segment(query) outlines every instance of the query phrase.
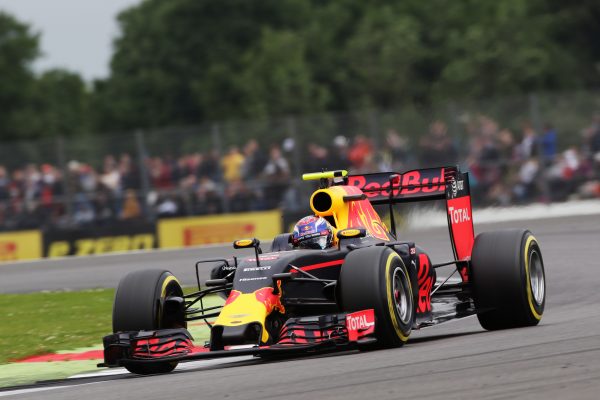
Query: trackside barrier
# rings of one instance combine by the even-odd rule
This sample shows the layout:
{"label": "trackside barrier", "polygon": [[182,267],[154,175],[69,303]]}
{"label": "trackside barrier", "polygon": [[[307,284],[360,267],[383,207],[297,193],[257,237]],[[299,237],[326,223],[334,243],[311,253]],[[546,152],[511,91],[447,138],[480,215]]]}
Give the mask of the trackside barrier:
{"label": "trackside barrier", "polygon": [[0,233],[0,262],[5,262],[38,259],[42,257],[42,233],[38,230],[28,230],[26,231],[17,231]]}
{"label": "trackside barrier", "polygon": [[229,243],[237,239],[256,237],[263,240],[270,240],[282,231],[282,214],[280,210],[228,214],[200,217],[165,219],[159,221],[157,227],[159,248],[176,248],[209,244]]}

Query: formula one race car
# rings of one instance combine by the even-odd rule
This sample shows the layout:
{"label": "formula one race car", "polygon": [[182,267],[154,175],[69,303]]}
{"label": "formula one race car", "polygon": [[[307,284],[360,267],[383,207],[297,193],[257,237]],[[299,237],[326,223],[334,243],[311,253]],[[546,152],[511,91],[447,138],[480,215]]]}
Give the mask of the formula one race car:
{"label": "formula one race car", "polygon": [[[304,180],[320,180],[320,187],[310,197],[310,207],[316,216],[326,219],[335,230],[336,246],[325,249],[299,249],[292,246],[289,234],[277,235],[268,253],[262,253],[258,239],[247,239],[234,242],[234,248],[251,248],[255,256],[202,260],[195,265],[199,291],[185,295],[177,279],[167,270],[145,270],[130,273],[121,280],[116,293],[113,311],[113,333],[104,338],[104,367],[123,366],[133,373],[144,374],[171,372],[180,361],[242,355],[268,356],[353,348],[364,349],[402,346],[413,330],[476,314],[483,328],[491,330],[537,325],[542,317],[545,303],[545,277],[540,245],[528,230],[505,230],[482,233],[474,238],[468,175],[453,167],[412,170],[404,173],[378,173],[348,176],[345,170],[305,174]],[[435,264],[423,250],[412,242],[397,240],[393,209],[395,203],[445,199],[450,239],[455,259]],[[210,326],[210,342],[195,348],[186,322],[202,319]],[[454,265],[461,279],[436,279],[436,267]],[[201,288],[198,267],[203,263],[217,263],[210,278]],[[203,307],[203,298],[216,292],[226,298],[224,306]],[[372,205],[389,204],[390,230],[383,222]]]}

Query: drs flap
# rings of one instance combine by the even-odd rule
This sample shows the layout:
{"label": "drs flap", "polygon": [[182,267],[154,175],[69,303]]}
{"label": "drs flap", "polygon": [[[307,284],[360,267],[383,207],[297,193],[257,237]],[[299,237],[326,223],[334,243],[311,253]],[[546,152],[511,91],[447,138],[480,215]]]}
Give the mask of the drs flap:
{"label": "drs flap", "polygon": [[348,185],[354,186],[360,188],[372,204],[381,204],[413,201],[443,199],[445,198],[445,175],[448,171],[448,167],[442,167],[438,168],[430,168],[413,170],[402,173],[388,172],[354,175],[348,176]]}

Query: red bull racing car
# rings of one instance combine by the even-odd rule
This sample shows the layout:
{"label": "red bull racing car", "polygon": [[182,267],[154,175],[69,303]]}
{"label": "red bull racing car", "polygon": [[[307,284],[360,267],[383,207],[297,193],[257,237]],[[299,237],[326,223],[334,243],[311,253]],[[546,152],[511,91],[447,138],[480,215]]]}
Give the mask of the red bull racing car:
{"label": "red bull racing car", "polygon": [[[528,230],[504,230],[474,234],[468,175],[453,167],[414,170],[402,173],[381,173],[354,175],[339,171],[305,174],[304,180],[318,180],[321,186],[310,197],[310,207],[316,217],[325,219],[334,232],[333,246],[326,248],[296,248],[291,234],[281,234],[273,240],[270,251],[263,253],[258,239],[245,239],[234,242],[234,248],[253,248],[254,256],[201,260],[195,265],[199,291],[185,295],[176,277],[166,270],[144,270],[128,274],[119,282],[113,309],[113,334],[104,337],[104,367],[124,367],[133,373],[146,374],[170,372],[179,362],[210,358],[244,355],[267,356],[354,348],[363,349],[403,346],[412,330],[476,314],[483,328],[490,330],[537,325],[541,319],[545,304],[545,274],[540,245]],[[399,240],[396,234],[393,206],[399,203],[442,199],[445,203],[453,259],[433,263],[427,253],[413,242]],[[210,341],[197,347],[186,328],[189,321],[204,320],[210,327]],[[436,279],[436,268],[453,265],[460,279]],[[201,287],[198,268],[203,263],[215,263],[211,278]],[[204,307],[203,298],[218,293],[226,299],[223,306]],[[374,208],[378,204],[389,205],[390,229],[386,226]]]}

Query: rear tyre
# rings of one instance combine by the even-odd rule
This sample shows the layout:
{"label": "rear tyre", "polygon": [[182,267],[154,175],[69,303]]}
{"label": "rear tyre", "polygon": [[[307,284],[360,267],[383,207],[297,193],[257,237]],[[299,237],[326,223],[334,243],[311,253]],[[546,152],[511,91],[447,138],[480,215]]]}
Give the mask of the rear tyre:
{"label": "rear tyre", "polygon": [[388,247],[374,246],[355,250],[348,254],[342,266],[340,275],[339,304],[343,311],[350,312],[368,309],[374,309],[376,319],[375,330],[375,336],[377,340],[377,347],[400,347],[407,341],[412,329],[415,316],[414,300],[409,272],[399,255]]}
{"label": "rear tyre", "polygon": [[472,276],[475,305],[478,310],[483,310],[477,315],[482,328],[489,330],[495,330],[538,325],[544,312],[546,291],[544,266],[540,247],[536,239],[528,230],[518,229],[487,232],[478,235],[473,246],[472,259]]}
{"label": "rear tyre", "polygon": [[[128,273],[119,283],[115,296],[113,311],[113,332],[117,332],[179,328],[185,328],[187,324],[181,315],[168,315],[164,310],[165,299],[170,296],[183,296],[183,292],[178,280],[167,270],[144,270]],[[153,364],[125,366],[130,372],[143,375],[170,372],[177,366],[177,362],[166,362]]]}

